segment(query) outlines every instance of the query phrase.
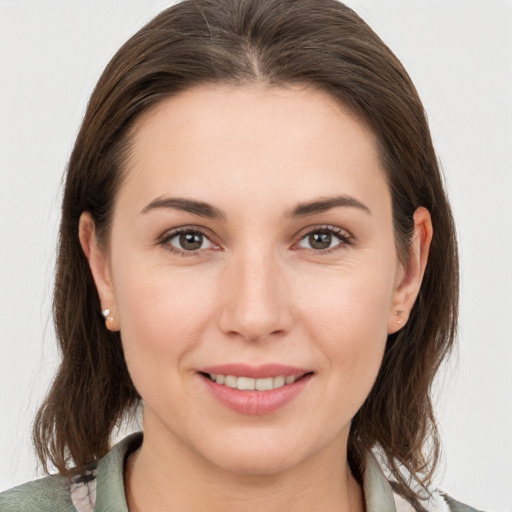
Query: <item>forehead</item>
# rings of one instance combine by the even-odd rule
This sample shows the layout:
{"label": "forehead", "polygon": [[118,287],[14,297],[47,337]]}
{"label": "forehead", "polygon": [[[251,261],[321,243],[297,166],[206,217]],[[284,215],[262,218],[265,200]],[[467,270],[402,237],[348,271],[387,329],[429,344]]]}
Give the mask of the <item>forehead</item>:
{"label": "forehead", "polygon": [[148,200],[166,193],[193,195],[198,199],[224,201],[231,193],[252,202],[258,197],[265,201],[269,191],[279,190],[284,204],[290,195],[297,201],[306,201],[313,195],[328,195],[334,192],[355,194],[375,188],[376,183],[382,188],[384,177],[377,152],[377,144],[371,131],[330,95],[323,92],[302,87],[273,88],[253,86],[205,85],[188,90],[161,102],[146,112],[137,120],[132,133],[132,146],[126,169],[125,187],[136,189],[138,195]]}
{"label": "forehead", "polygon": [[[154,138],[155,133],[164,127],[170,134],[177,135],[176,130],[191,143],[194,138],[222,139],[228,136],[242,143],[253,144],[257,141],[258,136],[267,135],[265,142],[267,145],[273,133],[279,132],[280,136],[274,143],[282,145],[293,139],[309,140],[311,137],[326,136],[341,124],[350,125],[344,136],[351,130],[355,138],[365,139],[365,142],[375,147],[373,133],[343,105],[335,98],[323,91],[298,85],[291,85],[284,87],[272,87],[257,85],[204,84],[189,89],[161,101],[142,114],[133,127],[132,132],[139,150],[143,144],[147,145],[149,141],[144,132]],[[251,137],[247,139],[247,131],[251,131]],[[287,130],[283,132],[285,125]]]}

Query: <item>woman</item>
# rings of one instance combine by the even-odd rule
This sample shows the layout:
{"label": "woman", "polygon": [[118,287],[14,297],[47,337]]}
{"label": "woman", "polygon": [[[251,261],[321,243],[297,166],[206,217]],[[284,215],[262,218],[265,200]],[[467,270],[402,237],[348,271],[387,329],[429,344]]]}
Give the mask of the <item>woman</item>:
{"label": "woman", "polygon": [[[53,386],[36,419],[34,437],[41,461],[55,465],[60,474],[13,490],[0,497],[3,510],[195,510],[209,509],[274,510],[472,510],[428,489],[439,451],[429,390],[438,367],[453,344],[457,311],[457,257],[453,224],[420,100],[403,67],[377,36],[349,9],[331,0],[184,1],[159,15],[125,44],[107,67],[93,94],[69,164],[63,207],[54,309],[63,360]],[[144,435],[131,436],[108,453],[112,429],[143,402]],[[392,476],[388,484],[371,450],[375,450]]]}

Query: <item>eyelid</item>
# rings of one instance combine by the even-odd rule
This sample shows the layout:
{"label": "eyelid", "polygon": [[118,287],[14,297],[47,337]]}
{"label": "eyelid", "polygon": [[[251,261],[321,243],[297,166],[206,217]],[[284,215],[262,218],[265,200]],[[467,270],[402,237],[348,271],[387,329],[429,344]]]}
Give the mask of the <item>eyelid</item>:
{"label": "eyelid", "polygon": [[[220,250],[220,246],[214,239],[215,237],[211,231],[203,227],[195,225],[186,225],[169,229],[157,238],[157,244],[162,246],[169,252],[183,256],[192,256],[200,254],[210,250]],[[209,241],[213,246],[213,248],[204,249],[200,249],[189,251],[182,250],[169,244],[169,241],[173,238],[184,233],[199,233],[209,240]]]}
{"label": "eyelid", "polygon": [[[357,239],[346,229],[336,226],[325,224],[318,224],[316,225],[308,226],[300,230],[294,237],[295,240],[291,247],[317,254],[327,254],[348,245],[353,245]],[[184,256],[192,256],[212,250],[212,248],[189,251],[181,250],[169,244],[169,240],[183,233],[197,232],[206,237],[213,246],[213,250],[222,250],[219,243],[215,241],[215,236],[210,230],[198,225],[185,225],[169,229],[157,238],[157,244],[162,246],[170,252]],[[312,249],[298,247],[298,244],[306,237],[316,232],[328,232],[340,240],[340,243],[333,247],[324,249]]]}
{"label": "eyelid", "polygon": [[[318,224],[320,225],[315,225],[304,228],[297,234],[295,238],[296,240],[292,247],[311,252],[313,254],[323,255],[355,243],[355,237],[346,229],[331,225],[325,224]],[[333,247],[324,249],[303,248],[297,246],[305,237],[318,232],[328,232],[339,239],[340,243]]]}

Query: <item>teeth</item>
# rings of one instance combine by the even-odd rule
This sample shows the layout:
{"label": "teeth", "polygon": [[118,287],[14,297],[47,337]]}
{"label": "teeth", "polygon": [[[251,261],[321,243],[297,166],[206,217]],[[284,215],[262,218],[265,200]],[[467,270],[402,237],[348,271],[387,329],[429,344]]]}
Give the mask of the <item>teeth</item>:
{"label": "teeth", "polygon": [[281,387],[285,385],[286,377],[282,376],[278,376],[274,378],[274,388],[279,387]]}
{"label": "teeth", "polygon": [[271,377],[269,378],[257,379],[255,383],[255,389],[259,391],[263,391],[272,390],[274,387],[273,383],[274,379]]}
{"label": "teeth", "polygon": [[239,377],[236,381],[236,385],[237,389],[244,390],[254,390],[255,388],[255,379],[251,378],[243,377]]}
{"label": "teeth", "polygon": [[225,376],[223,375],[209,374],[210,378],[218,384],[222,384],[233,389],[267,391],[281,387],[287,384],[291,384],[296,381],[296,376],[280,376],[257,379],[246,377],[238,377],[230,375]]}
{"label": "teeth", "polygon": [[237,377],[229,375],[227,376],[225,376],[225,380],[224,385],[225,385],[231,388],[237,388]]}

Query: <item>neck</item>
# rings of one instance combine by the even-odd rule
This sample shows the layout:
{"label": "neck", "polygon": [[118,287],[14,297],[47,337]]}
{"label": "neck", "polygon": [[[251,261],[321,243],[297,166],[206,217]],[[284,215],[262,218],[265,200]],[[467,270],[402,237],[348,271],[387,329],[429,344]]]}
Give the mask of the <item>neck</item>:
{"label": "neck", "polygon": [[215,466],[173,438],[164,440],[146,431],[142,447],[128,458],[125,473],[125,487],[129,512],[153,511],[208,512],[222,511],[253,512],[264,510],[268,512],[281,512],[285,510],[303,511],[320,510],[327,512],[362,512],[364,508],[361,488],[352,475],[346,458],[346,439],[343,445],[337,441],[294,467],[270,474],[239,474]]}

